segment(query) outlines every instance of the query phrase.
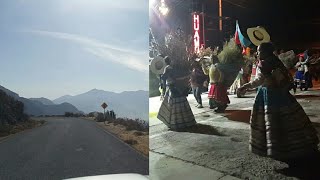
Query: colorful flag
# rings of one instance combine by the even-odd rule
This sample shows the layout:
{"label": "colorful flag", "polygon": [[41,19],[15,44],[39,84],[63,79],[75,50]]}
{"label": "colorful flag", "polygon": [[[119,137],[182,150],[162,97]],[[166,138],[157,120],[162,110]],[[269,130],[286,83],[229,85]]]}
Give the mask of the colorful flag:
{"label": "colorful flag", "polygon": [[235,34],[235,38],[234,36],[235,40],[235,43],[238,45],[242,44],[241,43],[239,39],[238,31],[236,29]]}
{"label": "colorful flag", "polygon": [[236,23],[236,31],[235,36],[236,42],[237,44],[237,39],[239,40],[242,46],[247,47],[251,45],[251,44],[250,40],[249,40],[243,36],[240,30],[239,25],[237,20]]}

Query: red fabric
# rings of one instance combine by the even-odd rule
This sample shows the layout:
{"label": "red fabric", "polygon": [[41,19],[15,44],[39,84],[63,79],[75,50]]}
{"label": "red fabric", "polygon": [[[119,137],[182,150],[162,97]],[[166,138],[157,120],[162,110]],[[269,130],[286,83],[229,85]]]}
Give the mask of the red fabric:
{"label": "red fabric", "polygon": [[298,53],[298,57],[303,57],[304,59],[304,53],[300,53],[299,55]]}
{"label": "red fabric", "polygon": [[227,94],[227,87],[226,87],[222,85],[216,84],[212,84],[209,91],[208,96],[209,99],[213,99],[218,102],[225,104],[229,104],[230,102],[230,101]]}
{"label": "red fabric", "polygon": [[245,47],[241,47],[243,48],[242,54],[245,55],[246,55],[246,48]]}
{"label": "red fabric", "polygon": [[238,45],[242,44],[241,43],[239,38],[238,31],[236,29],[235,35],[234,39],[235,37],[235,43]]}

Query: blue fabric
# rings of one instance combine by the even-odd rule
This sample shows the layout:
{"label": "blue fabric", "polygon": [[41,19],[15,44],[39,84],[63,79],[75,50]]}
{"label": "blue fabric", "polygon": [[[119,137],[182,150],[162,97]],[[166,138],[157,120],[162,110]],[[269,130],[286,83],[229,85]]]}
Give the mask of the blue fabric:
{"label": "blue fabric", "polygon": [[251,45],[251,41],[244,37],[241,32],[239,26],[238,21],[236,21],[236,30],[238,33],[239,39],[242,45],[242,46],[247,47],[249,47]]}
{"label": "blue fabric", "polygon": [[281,88],[275,88],[259,87],[257,93],[255,101],[254,108],[256,108],[268,106],[272,107],[272,109],[280,110],[280,108],[284,107],[288,107],[293,104],[291,103],[295,103],[297,102],[295,98],[291,95],[289,91],[285,91]]}
{"label": "blue fabric", "polygon": [[305,80],[304,72],[302,71],[297,71],[295,74],[295,79],[304,80]]}
{"label": "blue fabric", "polygon": [[202,105],[202,100],[201,95],[202,91],[201,93],[201,87],[192,87],[193,94],[197,102],[197,103]]}

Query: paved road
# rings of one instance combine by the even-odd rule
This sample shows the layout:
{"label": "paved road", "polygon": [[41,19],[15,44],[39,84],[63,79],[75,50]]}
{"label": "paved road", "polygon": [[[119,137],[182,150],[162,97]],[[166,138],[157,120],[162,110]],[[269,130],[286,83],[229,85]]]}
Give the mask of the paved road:
{"label": "paved road", "polygon": [[49,179],[55,180],[74,177],[120,173],[137,173],[147,175],[149,171],[149,160],[116,138],[105,132],[97,126],[94,122],[77,118],[46,118],[47,123],[43,126],[11,137],[0,143],[0,180],[13,180],[18,179],[29,180],[42,180]]}

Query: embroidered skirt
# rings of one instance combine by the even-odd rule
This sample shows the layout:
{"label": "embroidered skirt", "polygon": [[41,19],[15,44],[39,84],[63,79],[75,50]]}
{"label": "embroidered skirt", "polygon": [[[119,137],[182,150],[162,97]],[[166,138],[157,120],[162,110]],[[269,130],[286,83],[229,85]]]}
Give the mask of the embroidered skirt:
{"label": "embroidered skirt", "polygon": [[227,92],[227,87],[223,85],[219,84],[211,84],[210,89],[208,94],[208,98],[211,99],[215,100],[215,102],[223,104],[229,104],[230,102]]}
{"label": "embroidered skirt", "polygon": [[166,95],[160,107],[159,112],[157,118],[160,120],[171,129],[174,130],[182,129],[188,127],[192,126],[196,124],[195,118],[192,111],[188,101],[187,100],[186,96],[176,97],[177,96],[172,96],[172,92],[171,94],[169,89],[169,93],[166,93]]}
{"label": "embroidered skirt", "polygon": [[250,141],[250,151],[259,155],[268,156],[278,159],[288,159],[304,155],[315,150],[319,141],[316,130],[314,128],[309,118],[306,114],[301,106],[289,92],[278,89],[273,89],[265,87],[259,87],[255,100],[250,121],[251,130]]}

